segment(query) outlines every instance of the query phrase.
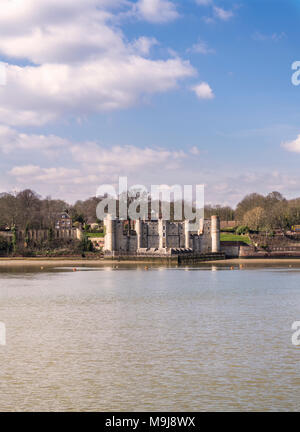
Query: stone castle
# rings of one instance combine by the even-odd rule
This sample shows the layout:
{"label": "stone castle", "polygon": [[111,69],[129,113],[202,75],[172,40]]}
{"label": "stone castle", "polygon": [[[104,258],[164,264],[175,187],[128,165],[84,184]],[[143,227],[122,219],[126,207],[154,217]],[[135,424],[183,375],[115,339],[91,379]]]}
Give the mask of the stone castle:
{"label": "stone castle", "polygon": [[144,221],[139,219],[134,222],[134,229],[128,232],[124,228],[124,221],[112,218],[108,215],[104,222],[106,234],[104,244],[104,251],[106,255],[151,255],[172,255],[188,253],[193,254],[197,254],[220,253],[220,219],[216,216],[212,216],[210,220],[205,219],[201,219],[199,223],[199,229],[196,231],[190,231],[189,221],[179,222],[171,222],[160,219],[155,221]]}

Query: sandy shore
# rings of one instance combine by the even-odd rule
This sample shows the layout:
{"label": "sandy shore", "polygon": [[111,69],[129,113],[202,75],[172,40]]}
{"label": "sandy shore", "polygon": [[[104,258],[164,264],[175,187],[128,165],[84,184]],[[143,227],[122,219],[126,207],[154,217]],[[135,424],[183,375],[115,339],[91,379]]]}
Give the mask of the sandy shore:
{"label": "sandy shore", "polygon": [[43,267],[61,267],[70,266],[74,267],[79,266],[94,267],[99,266],[99,267],[107,265],[118,265],[118,266],[130,264],[144,265],[145,264],[154,264],[153,261],[128,261],[106,260],[90,260],[74,258],[75,259],[68,258],[62,259],[52,258],[54,259],[42,258],[0,258],[0,267],[26,267],[30,266]]}
{"label": "sandy shore", "polygon": [[289,264],[293,263],[295,264],[299,264],[300,266],[300,258],[285,258],[287,259],[279,258],[247,258],[249,259],[241,258],[234,258],[236,259],[232,259],[213,261],[208,262],[214,264],[229,264],[227,265],[236,264],[285,264],[283,263]]}
{"label": "sandy shore", "polygon": [[[135,261],[99,260],[91,260],[75,258],[60,258],[62,259],[54,258],[0,258],[0,267],[30,267],[28,266],[37,267],[62,267],[69,266],[74,267],[78,266],[93,267],[112,265],[125,266],[129,264],[142,266],[146,264],[154,266],[162,266],[166,264],[150,261]],[[300,259],[291,258],[283,259],[258,258],[254,259],[234,259],[200,262],[196,265],[205,265],[209,264],[218,265],[251,265],[258,264],[262,265],[273,264],[273,265],[280,264],[298,264],[300,267]]]}

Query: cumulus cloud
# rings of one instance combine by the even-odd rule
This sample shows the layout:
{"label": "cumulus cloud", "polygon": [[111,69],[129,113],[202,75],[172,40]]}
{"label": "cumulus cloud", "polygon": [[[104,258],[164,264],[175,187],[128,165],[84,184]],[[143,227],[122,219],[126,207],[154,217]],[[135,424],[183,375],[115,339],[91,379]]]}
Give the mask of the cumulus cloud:
{"label": "cumulus cloud", "polygon": [[[300,177],[299,175],[285,172],[278,173],[280,172],[274,170],[268,172],[250,171],[242,173],[237,172],[236,174],[232,175],[224,174],[219,178],[217,182],[211,179],[207,192],[207,196],[213,198],[213,202],[227,203],[231,205],[235,205],[248,194],[259,191],[262,194],[267,194],[273,191],[278,191],[288,198],[293,198],[299,196],[299,185]],[[226,202],[223,201],[225,197]]]}
{"label": "cumulus cloud", "polygon": [[[144,96],[167,91],[176,87],[179,80],[195,75],[196,71],[189,63],[177,57],[164,60],[153,60],[148,58],[151,47],[158,42],[153,38],[141,37],[133,42],[127,41],[117,24],[116,17],[109,8],[118,5],[134,5],[123,0],[112,2],[101,0],[43,0],[38,9],[34,0],[4,0],[6,4],[0,15],[0,54],[12,59],[6,68],[7,84],[0,89],[0,116],[2,122],[11,125],[38,125],[48,123],[64,116],[83,116],[91,113],[126,108],[141,102]],[[163,0],[139,1],[135,6],[154,18],[157,12],[163,21],[177,13],[172,2]],[[26,60],[28,65],[24,66],[12,64],[15,59]]]}
{"label": "cumulus cloud", "polygon": [[212,99],[215,97],[213,91],[208,83],[204,82],[201,83],[191,88],[199,99]]}
{"label": "cumulus cloud", "polygon": [[146,55],[145,56],[149,54],[152,47],[159,44],[157,40],[155,38],[151,37],[152,38],[142,36],[142,37],[139,38],[132,43],[132,46],[134,50],[142,55]]}
{"label": "cumulus cloud", "polygon": [[83,164],[89,165],[90,169],[96,169],[102,172],[114,171],[122,174],[133,172],[144,167],[161,166],[174,168],[176,161],[178,167],[178,162],[185,157],[185,153],[182,151],[172,151],[164,149],[142,148],[138,148],[134,146],[116,146],[108,148],[99,147],[96,143],[90,143],[85,145],[85,150],[83,154],[82,150],[82,146],[78,145],[71,148],[71,153],[75,161],[79,162]]}
{"label": "cumulus cloud", "polygon": [[[185,152],[160,148],[153,148],[147,147],[141,148],[131,145],[106,147],[97,142],[75,142],[53,135],[39,135],[19,133],[14,129],[4,126],[0,126],[0,151],[10,155],[12,160],[19,154],[25,163],[13,165],[8,171],[9,176],[18,187],[24,184],[34,188],[37,186],[39,190],[53,190],[50,185],[58,185],[77,197],[84,196],[84,191],[89,190],[88,194],[92,194],[100,184],[110,182],[122,175],[135,177],[147,171],[152,173],[166,172],[176,172],[188,156]],[[73,188],[77,185],[82,185],[87,188],[81,191]],[[47,156],[51,154],[51,159]]]}
{"label": "cumulus cloud", "polygon": [[[130,146],[105,146],[98,142],[77,142],[54,135],[21,132],[20,126],[38,126],[70,118],[84,118],[90,114],[122,109],[139,104],[149,96],[176,88],[182,80],[196,75],[196,71],[189,62],[182,59],[177,55],[162,59],[151,56],[159,42],[151,37],[141,36],[134,40],[128,40],[123,33],[120,26],[127,11],[132,19],[142,19],[154,23],[170,22],[179,16],[174,3],[170,0],[141,0],[137,1],[119,0],[43,0],[37,8],[35,0],[0,0],[2,8],[0,18],[0,56],[6,58],[6,85],[0,88],[0,159],[2,153],[2,168],[1,189],[32,187],[44,194],[52,193],[70,200],[92,195],[101,183],[110,183],[120,175],[130,175],[141,182],[158,182],[165,176],[176,183],[179,169],[182,173],[186,161],[192,162],[198,152],[196,147],[187,152],[158,148]],[[213,94],[208,84],[202,83],[196,93],[201,98],[211,98]],[[185,179],[189,182],[190,168]]]}
{"label": "cumulus cloud", "polygon": [[0,52],[9,58],[28,59],[36,64],[52,62],[65,62],[76,61],[102,53],[108,49],[112,52],[122,50],[123,46],[123,37],[121,32],[107,23],[114,16],[105,9],[108,3],[101,0],[66,0],[62,1],[56,0],[43,0],[37,9],[35,0],[2,0],[2,5],[0,19]]}
{"label": "cumulus cloud", "polygon": [[200,154],[200,152],[198,148],[199,147],[193,146],[190,150],[190,152],[191,154],[196,156]]}
{"label": "cumulus cloud", "polygon": [[0,113],[3,122],[14,125],[19,124],[43,124],[64,115],[73,115],[78,116],[96,112],[127,108],[139,102],[144,95],[167,91],[177,86],[179,79],[195,75],[195,71],[188,63],[177,58],[165,60],[155,60],[147,59],[137,55],[129,55],[121,58],[103,58],[88,62],[73,65],[63,64],[47,64],[35,67],[31,66],[22,67],[10,65],[7,66],[7,85],[3,87],[0,96]]}
{"label": "cumulus cloud", "polygon": [[45,151],[52,149],[60,149],[68,145],[69,141],[60,137],[52,135],[44,136],[46,135],[29,134],[21,133],[12,128],[5,125],[0,125],[0,151],[7,154],[16,151],[34,151],[32,150]]}
{"label": "cumulus cloud", "polygon": [[[161,148],[139,147],[133,145],[108,147],[98,142],[76,142],[53,135],[37,135],[20,133],[13,129],[0,126],[0,151],[6,149],[10,158],[10,166],[0,180],[7,190],[14,188],[20,190],[25,186],[32,188],[45,195],[52,194],[56,197],[61,197],[71,201],[95,194],[99,184],[117,184],[119,176],[128,176],[130,184],[159,184],[167,181],[169,185],[178,184],[178,174],[180,170],[180,183],[185,184],[206,184],[205,195],[208,202],[234,205],[247,194],[259,190],[263,193],[267,193],[273,190],[277,190],[290,197],[298,195],[300,176],[290,173],[247,171],[243,172],[235,171],[232,176],[230,169],[224,170],[220,167],[218,179],[215,175],[215,170],[207,169],[205,155],[195,146],[190,148],[189,152]],[[298,136],[290,150],[300,152],[300,136]],[[53,158],[47,157],[49,151],[53,151]]]}
{"label": "cumulus cloud", "polygon": [[179,15],[173,2],[169,0],[138,0],[136,7],[137,14],[143,19],[150,22],[157,23],[162,23],[166,22],[171,21],[179,17]]}
{"label": "cumulus cloud", "polygon": [[[224,21],[228,20],[234,16],[234,14],[232,10],[226,10],[223,8],[215,5],[213,0],[195,0],[196,4],[200,5],[201,6],[210,6],[211,12],[211,16],[207,16],[203,17],[203,20],[208,24],[214,23],[216,18]],[[234,7],[235,9],[239,7],[240,6],[236,5]]]}
{"label": "cumulus cloud", "polygon": [[252,34],[252,39],[256,41],[269,41],[278,42],[287,37],[286,32],[268,34],[262,33],[258,31],[257,31]]}
{"label": "cumulus cloud", "polygon": [[197,2],[195,3],[201,6],[206,6],[212,4],[212,0],[194,0]]}
{"label": "cumulus cloud", "polygon": [[213,49],[209,48],[206,42],[202,41],[199,41],[186,51],[188,51],[189,52],[203,54],[213,54],[215,51]]}
{"label": "cumulus cloud", "polygon": [[21,184],[24,181],[28,181],[28,177],[32,181],[38,183],[43,182],[55,184],[67,179],[73,179],[75,175],[80,175],[80,171],[75,169],[70,169],[62,167],[41,168],[41,167],[33,165],[26,165],[22,166],[16,166],[11,169],[8,174],[16,177]]}
{"label": "cumulus cloud", "polygon": [[282,143],[282,147],[291,152],[300,153],[300,133],[295,140],[289,141]]}
{"label": "cumulus cloud", "polygon": [[215,16],[220,19],[226,21],[233,17],[233,12],[229,10],[226,10],[220,7],[214,6],[214,8],[213,8]]}

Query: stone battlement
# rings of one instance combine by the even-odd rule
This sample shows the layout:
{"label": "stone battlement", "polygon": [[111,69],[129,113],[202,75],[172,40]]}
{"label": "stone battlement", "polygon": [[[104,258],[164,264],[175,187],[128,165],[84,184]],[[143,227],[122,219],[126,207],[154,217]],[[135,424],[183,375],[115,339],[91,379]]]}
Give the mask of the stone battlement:
{"label": "stone battlement", "polygon": [[179,255],[189,253],[191,254],[220,253],[220,222],[218,217],[214,216],[209,220],[200,219],[198,231],[190,231],[190,225],[189,221],[179,222],[171,222],[160,219],[156,221],[150,221],[136,220],[134,224],[134,230],[127,233],[124,229],[125,221],[117,219],[112,219],[109,215],[104,221],[106,232],[104,246],[104,251],[106,255],[112,255],[116,254],[125,255],[130,255],[134,254],[141,255],[152,255],[156,256],[161,255]]}

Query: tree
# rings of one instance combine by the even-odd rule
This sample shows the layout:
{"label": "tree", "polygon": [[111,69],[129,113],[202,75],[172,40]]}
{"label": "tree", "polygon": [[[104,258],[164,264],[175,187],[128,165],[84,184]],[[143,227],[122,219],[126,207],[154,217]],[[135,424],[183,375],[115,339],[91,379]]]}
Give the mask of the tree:
{"label": "tree", "polygon": [[206,205],[204,211],[206,219],[207,218],[209,218],[214,215],[219,216],[222,221],[234,221],[235,219],[235,211],[229,206],[225,206],[215,205],[217,206]]}
{"label": "tree", "polygon": [[263,208],[265,207],[266,202],[266,198],[262,195],[256,193],[252,193],[252,194],[247,195],[237,206],[235,214],[236,214],[236,220],[241,221],[243,221],[244,216],[248,211],[258,207]]}
{"label": "tree", "polygon": [[12,242],[13,252],[16,252],[17,246],[17,235],[16,228],[15,225],[12,229],[12,234],[13,234],[12,238]]}
{"label": "tree", "polygon": [[264,209],[260,207],[255,207],[244,214],[243,219],[243,224],[247,226],[252,230],[256,231],[263,230],[266,226],[266,214]]}

